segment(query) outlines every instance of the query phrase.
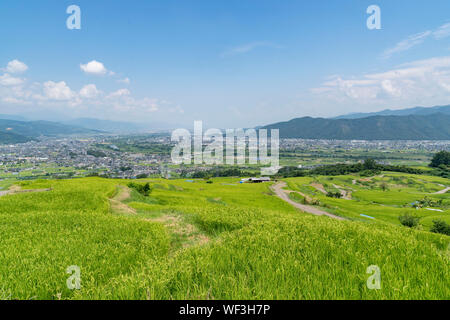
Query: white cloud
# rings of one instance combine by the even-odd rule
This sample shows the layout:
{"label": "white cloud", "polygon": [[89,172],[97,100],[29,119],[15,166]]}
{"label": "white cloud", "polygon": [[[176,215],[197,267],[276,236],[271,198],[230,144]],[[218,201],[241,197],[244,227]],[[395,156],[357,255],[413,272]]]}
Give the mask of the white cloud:
{"label": "white cloud", "polygon": [[[104,64],[95,60],[94,60],[92,61],[91,61],[86,64],[80,64],[80,67],[82,71],[88,74],[99,75],[104,75],[108,73],[108,72],[109,71],[105,68]],[[111,72],[109,72],[110,74],[114,74]]]}
{"label": "white cloud", "polygon": [[247,53],[259,47],[265,47],[280,48],[282,47],[278,45],[273,43],[264,41],[259,41],[261,42],[253,42],[238,46],[230,49],[222,53],[221,56],[222,57],[232,56]]}
{"label": "white cloud", "polygon": [[124,88],[111,93],[108,97],[108,98],[121,97],[125,96],[129,96],[131,93],[128,89]]}
{"label": "white cloud", "polygon": [[17,86],[22,84],[23,82],[24,84],[24,80],[20,78],[13,77],[10,75],[6,73],[1,76],[0,77],[0,85],[5,86]]}
{"label": "white cloud", "polygon": [[100,95],[101,91],[98,90],[95,84],[87,84],[89,85],[85,85],[80,91],[79,94],[81,98],[91,99],[95,98]]}
{"label": "white cloud", "polygon": [[169,108],[169,112],[171,113],[175,113],[184,114],[184,109],[180,106],[178,105],[173,108]]}
{"label": "white cloud", "polygon": [[436,40],[440,40],[450,36],[450,23],[446,23],[433,32],[433,35]]}
{"label": "white cloud", "polygon": [[[147,116],[150,112],[154,112],[158,110],[160,105],[166,105],[170,108],[172,103],[160,102],[160,100],[146,97],[138,98],[132,95],[129,89],[123,88],[117,90],[106,94],[99,90],[95,84],[89,84],[85,85],[78,90],[72,90],[68,84],[64,81],[30,82],[18,77],[13,76],[9,73],[0,74],[0,103],[3,103],[5,107],[18,106],[29,107],[34,106],[46,108],[48,111],[52,108],[56,109],[77,107],[77,112],[93,112],[98,115],[112,112],[117,116],[123,116],[139,118]],[[80,66],[83,71],[93,74],[112,74],[100,63],[92,60],[91,62]],[[18,63],[13,63],[8,65],[17,73],[25,68],[20,68]],[[127,84],[130,82],[129,78],[120,79],[120,81]],[[182,113],[182,109],[178,108],[175,110]]]}
{"label": "white cloud", "polygon": [[7,96],[2,98],[2,102],[10,104],[15,104],[26,105],[31,103],[25,100],[21,99],[20,99],[13,97]]}
{"label": "white cloud", "polygon": [[147,98],[138,99],[131,96],[131,92],[125,88],[123,88],[111,93],[107,97],[108,103],[111,103],[116,111],[127,112],[135,111],[146,112],[153,112],[159,110],[159,102],[157,99]]}
{"label": "white cloud", "polygon": [[48,81],[43,84],[43,88],[46,99],[47,98],[51,100],[70,100],[75,97],[75,93],[70,89],[64,81],[58,82]]}
{"label": "white cloud", "polygon": [[384,51],[383,56],[385,58],[389,58],[394,54],[408,50],[411,48],[420,44],[428,37],[433,33],[430,31],[426,31],[424,32],[423,32],[412,35],[396,44],[393,48],[390,48]]}
{"label": "white cloud", "polygon": [[[154,112],[159,110],[159,104],[167,104],[155,99],[146,97],[142,98],[133,97],[129,89],[123,88],[105,95],[97,88],[95,84],[88,84],[82,87],[78,92],[71,89],[65,81],[56,82],[52,81],[48,81],[43,83],[33,83],[31,84],[21,83],[21,85],[7,86],[0,86],[0,101],[10,105],[33,105],[58,108],[71,107],[76,107],[85,110],[89,108],[96,108],[97,112],[101,113],[110,112],[112,108],[117,114],[126,113],[128,115],[132,114],[137,117],[144,116],[150,112]],[[7,78],[0,76],[0,84],[3,80],[9,84],[19,84],[19,82],[14,82]],[[182,112],[179,107],[175,111]]]}
{"label": "white cloud", "polygon": [[391,80],[386,79],[386,80],[381,81],[381,88],[387,93],[393,96],[397,96],[395,97],[401,96],[401,90],[398,88],[396,88]]}
{"label": "white cloud", "polygon": [[392,55],[409,50],[410,49],[423,43],[427,38],[432,37],[436,40],[441,40],[445,38],[450,36],[450,23],[446,23],[434,30],[429,30],[411,35],[399,42],[393,47],[387,49],[383,52],[382,57],[386,59],[390,58]]}
{"label": "white cloud", "polygon": [[144,98],[142,99],[136,99],[138,100],[133,99],[132,103],[138,108],[146,112],[153,112],[158,110],[158,99]]}
{"label": "white cloud", "polygon": [[6,71],[9,73],[15,74],[16,73],[22,73],[28,70],[28,66],[24,63],[16,59],[11,61],[7,64]]}
{"label": "white cloud", "polygon": [[324,97],[330,100],[354,104],[401,105],[418,105],[425,101],[425,104],[438,104],[450,101],[450,57],[439,57],[429,59],[416,61],[401,65],[394,69],[379,73],[374,73],[348,79],[337,76],[323,83],[321,87],[310,90],[314,95]]}
{"label": "white cloud", "polygon": [[130,80],[127,76],[126,78],[117,80],[117,82],[126,84],[130,84],[131,81]]}

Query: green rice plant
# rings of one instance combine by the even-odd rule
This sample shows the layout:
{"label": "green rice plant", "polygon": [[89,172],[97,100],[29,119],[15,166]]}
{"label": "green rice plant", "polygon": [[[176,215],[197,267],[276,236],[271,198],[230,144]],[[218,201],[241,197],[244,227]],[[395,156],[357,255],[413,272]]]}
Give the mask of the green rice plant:
{"label": "green rice plant", "polygon": [[[124,186],[129,181],[94,178],[48,181],[51,191],[0,196],[0,297],[11,299],[337,299],[450,299],[449,261],[446,252],[450,239],[445,235],[401,227],[397,217],[402,212],[414,213],[417,209],[397,207],[391,203],[403,203],[402,197],[416,191],[411,189],[392,195],[364,189],[352,183],[353,178],[336,176],[335,183],[360,194],[361,201],[329,198],[324,195],[317,195],[318,200],[349,220],[343,221],[303,213],[269,192],[269,184],[239,184],[239,178],[213,178],[213,185],[197,179],[194,184],[183,180],[168,180],[157,179],[149,181],[154,188],[150,196],[146,197],[133,190],[124,204],[136,209],[135,214],[117,215],[111,212],[109,199],[114,196],[119,185]],[[376,264],[381,271],[381,290],[372,290],[367,287],[367,267]],[[81,271],[81,290],[71,290],[65,285],[69,276],[66,272],[69,266],[79,266]],[[418,210],[418,215],[426,225],[447,212]],[[181,233],[173,233],[177,227],[195,229],[200,240],[196,242]],[[312,182],[307,178],[294,178],[289,185],[304,186]],[[374,217],[370,224],[356,220],[361,218],[360,213]],[[180,217],[181,225],[171,225],[169,217]],[[26,186],[31,189],[41,182]],[[446,195],[436,195],[445,200]]]}

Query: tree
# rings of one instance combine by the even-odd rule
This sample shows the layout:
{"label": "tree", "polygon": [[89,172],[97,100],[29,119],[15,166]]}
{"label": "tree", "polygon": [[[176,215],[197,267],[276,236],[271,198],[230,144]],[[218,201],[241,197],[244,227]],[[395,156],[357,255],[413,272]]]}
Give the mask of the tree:
{"label": "tree", "polygon": [[148,196],[149,195],[151,191],[150,185],[151,184],[147,183],[143,186],[143,194],[144,196]]}
{"label": "tree", "polygon": [[369,170],[373,170],[378,168],[378,166],[375,160],[370,158],[369,158],[365,160],[363,165],[364,169]]}
{"label": "tree", "polygon": [[429,165],[430,167],[434,167],[436,168],[442,166],[440,165],[450,166],[450,152],[446,151],[441,151],[437,153],[433,156],[433,157],[430,164]]}

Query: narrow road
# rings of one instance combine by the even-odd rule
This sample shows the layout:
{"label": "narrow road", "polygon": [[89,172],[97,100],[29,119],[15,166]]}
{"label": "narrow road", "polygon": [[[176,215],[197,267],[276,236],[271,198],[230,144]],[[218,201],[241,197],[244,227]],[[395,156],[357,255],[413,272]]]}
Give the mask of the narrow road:
{"label": "narrow road", "polygon": [[296,191],[286,190],[282,189],[288,185],[284,182],[280,182],[270,187],[272,191],[274,191],[276,195],[284,201],[290,204],[304,212],[311,213],[311,214],[320,216],[325,215],[334,219],[341,220],[345,220],[344,218],[340,217],[319,209],[313,206],[300,204],[294,201],[289,198],[289,194]]}
{"label": "narrow road", "polygon": [[435,194],[443,194],[447,193],[450,189],[450,187],[448,187],[444,189],[434,193]]}

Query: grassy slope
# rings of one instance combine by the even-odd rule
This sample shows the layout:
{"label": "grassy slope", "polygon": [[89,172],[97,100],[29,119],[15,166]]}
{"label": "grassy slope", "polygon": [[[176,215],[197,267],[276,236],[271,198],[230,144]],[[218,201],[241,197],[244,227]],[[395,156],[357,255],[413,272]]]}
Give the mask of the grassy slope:
{"label": "grassy slope", "polygon": [[60,292],[64,298],[73,295],[66,287],[66,268],[71,265],[79,265],[84,275],[82,284],[86,287],[97,286],[107,282],[113,276],[130,272],[133,266],[154,257],[164,255],[168,249],[167,236],[162,226],[117,217],[110,215],[106,197],[114,191],[114,185],[93,179],[51,182],[54,191],[49,192],[20,194],[0,197],[0,234],[2,235],[0,243],[0,293],[5,297],[27,299],[31,298],[44,299],[54,299]]}
{"label": "grassy slope", "polygon": [[[379,222],[386,222],[394,224],[400,224],[398,216],[408,213],[421,217],[421,224],[429,230],[434,219],[440,219],[450,223],[450,196],[446,194],[432,194],[445,188],[441,185],[450,185],[449,179],[437,177],[412,175],[396,173],[385,173],[383,177],[379,176],[362,183],[359,180],[364,178],[349,175],[333,177],[312,177],[286,179],[291,190],[296,190],[318,199],[328,207],[328,211],[353,219],[371,222],[366,218],[362,218],[360,214],[368,215],[375,218]],[[352,201],[341,199],[335,199],[327,197],[310,186],[312,182],[323,184],[327,191],[335,191],[334,184],[352,191]],[[436,200],[443,199],[442,213],[425,209],[415,210],[410,204],[425,197]],[[388,191],[383,191],[380,186],[384,183],[388,186]],[[359,181],[353,185],[353,180]]]}
{"label": "grassy slope", "polygon": [[[237,185],[235,179],[214,179],[214,183],[175,181],[151,181],[155,188],[149,200],[134,194],[127,204],[138,210],[136,215],[115,215],[110,212],[107,197],[112,196],[118,184],[126,184],[124,180],[86,179],[48,182],[54,189],[50,192],[13,195],[0,198],[0,297],[50,299],[60,296],[64,298],[123,298],[142,299],[217,298],[334,299],[437,298],[450,299],[448,257],[449,237],[411,230],[391,225],[373,225],[350,221],[340,222],[324,217],[315,217],[300,213],[271,194],[266,185]],[[170,234],[162,224],[151,220],[164,215],[178,215],[198,228],[211,239],[207,244],[174,250],[171,246]],[[80,265],[82,273],[82,290],[73,292],[66,289],[66,268],[71,265]],[[382,290],[368,290],[366,268],[373,263],[381,268]],[[46,186],[39,181],[39,188]]]}

